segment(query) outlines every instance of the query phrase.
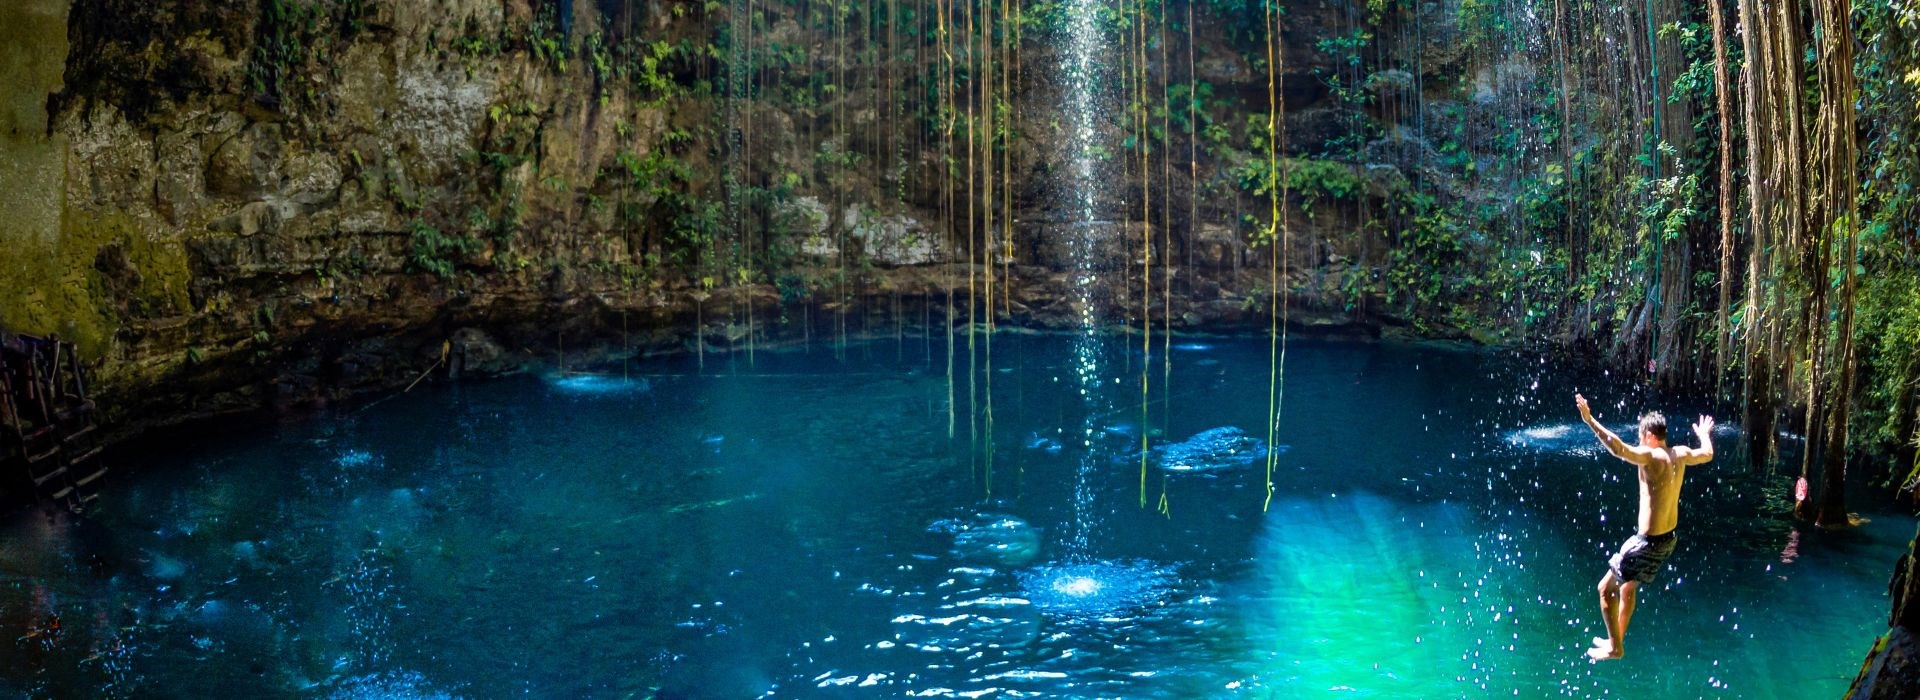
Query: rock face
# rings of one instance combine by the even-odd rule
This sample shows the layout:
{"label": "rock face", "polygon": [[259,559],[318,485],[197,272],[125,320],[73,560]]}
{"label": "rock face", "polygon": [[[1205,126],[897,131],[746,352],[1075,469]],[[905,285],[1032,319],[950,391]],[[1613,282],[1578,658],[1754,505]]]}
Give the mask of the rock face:
{"label": "rock face", "polygon": [[[1263,161],[1243,111],[1264,103],[1268,78],[1239,7],[1206,6],[1193,54],[1211,96],[1199,123],[1223,127],[1195,142],[1171,128],[1168,166],[1146,192],[1114,153],[1101,154],[1089,218],[1078,192],[1061,192],[1059,85],[1045,68],[1064,59],[1043,39],[1021,47],[1032,69],[1009,86],[1017,133],[991,146],[997,174],[970,179],[964,133],[947,149],[914,51],[872,52],[787,5],[763,6],[766,46],[807,48],[757,71],[749,100],[729,93],[724,11],[692,11],[678,3],[536,0],[189,2],[185,0],[25,0],[0,5],[0,248],[0,332],[53,333],[78,342],[121,428],[221,412],[309,406],[410,383],[429,368],[470,377],[505,372],[531,360],[610,346],[670,353],[809,332],[799,324],[851,311],[943,321],[949,295],[965,295],[991,262],[1001,323],[1049,328],[1082,324],[1076,289],[1091,286],[1100,324],[1170,316],[1176,329],[1226,331],[1263,328],[1272,296],[1265,196],[1246,168]],[[1348,12],[1329,4],[1299,8],[1288,24],[1285,88],[1287,169],[1326,179],[1288,194],[1291,251],[1282,283],[1301,328],[1361,336],[1408,325],[1451,336],[1453,309],[1497,305],[1469,293],[1421,299],[1449,315],[1428,313],[1383,288],[1396,253],[1392,229],[1366,215],[1445,168],[1426,134],[1397,134],[1368,120],[1388,118],[1327,93],[1319,74],[1344,64],[1317,45],[1348,30]],[[1483,117],[1472,91],[1526,78],[1518,64],[1466,68],[1449,58],[1435,68],[1485,77],[1477,84],[1386,70],[1360,86],[1381,101],[1452,100],[1430,129]],[[1141,301],[1139,265],[1150,258],[1174,293]],[[1096,127],[1118,149],[1128,136],[1116,123]],[[1430,18],[1445,38],[1450,9],[1435,5]],[[825,90],[812,75],[854,76]],[[824,313],[781,313],[780,305],[819,306]],[[1355,133],[1391,134],[1362,147]]]}
{"label": "rock face", "polygon": [[1851,700],[1910,700],[1920,691],[1920,638],[1909,626],[1892,627],[1888,633],[1877,641],[1847,695]]}
{"label": "rock face", "polygon": [[842,225],[860,245],[866,258],[878,264],[890,267],[931,264],[946,261],[947,257],[940,240],[915,218],[904,214],[884,214],[868,211],[858,206],[851,206],[845,212]]}
{"label": "rock face", "polygon": [[1915,550],[1920,550],[1920,533],[1916,533],[1915,542],[1897,563],[1889,584],[1889,594],[1892,601],[1888,633],[1879,639],[1869,653],[1846,697],[1857,700],[1904,700],[1920,695],[1920,571],[1916,570]]}

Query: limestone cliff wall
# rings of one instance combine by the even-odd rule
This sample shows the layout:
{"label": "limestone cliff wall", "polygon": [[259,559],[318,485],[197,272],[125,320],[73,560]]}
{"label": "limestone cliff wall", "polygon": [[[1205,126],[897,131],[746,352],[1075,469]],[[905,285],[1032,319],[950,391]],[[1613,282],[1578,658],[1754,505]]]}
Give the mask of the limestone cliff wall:
{"label": "limestone cliff wall", "polygon": [[[565,70],[499,39],[537,20],[525,2],[348,2],[170,3],[37,1],[0,8],[8,106],[0,162],[7,217],[0,224],[0,326],[18,332],[55,333],[79,343],[124,425],[309,400],[393,384],[427,364],[457,327],[479,325],[516,337],[555,337],[576,325],[583,336],[605,322],[594,313],[619,306],[635,311],[637,329],[683,327],[673,276],[636,281],[633,253],[589,201],[617,157],[647,158],[669,131],[710,124],[709,100],[643,100],[629,89],[600,89],[582,60]],[[463,36],[501,43],[485,52],[460,47]],[[591,7],[581,7],[575,22],[598,23]],[[484,153],[512,160],[506,164],[480,162]],[[481,222],[510,212],[513,222]]]}
{"label": "limestone cliff wall", "polygon": [[[447,339],[492,337],[503,365],[609,340],[624,328],[635,346],[659,351],[799,335],[801,323],[894,327],[890,314],[941,323],[949,293],[969,294],[962,212],[943,213],[941,145],[914,80],[930,80],[940,61],[925,41],[890,39],[891,59],[876,59],[865,36],[831,30],[799,5],[761,4],[748,89],[728,53],[728,8],[717,3],[542,0],[262,0],[234,3],[30,0],[0,8],[5,106],[0,137],[0,330],[58,334],[79,343],[123,428],[229,411],[307,404],[405,383],[434,363]],[[1184,164],[1185,136],[1176,132],[1155,162],[1158,210],[1136,214],[1139,186],[1112,186],[1094,223],[1061,215],[1051,190],[1059,86],[1043,68],[1059,58],[1044,37],[1025,40],[1012,101],[1021,135],[1000,157],[1010,164],[1013,220],[996,226],[1012,245],[992,245],[1004,322],[1043,327],[1073,324],[1070,237],[1090,235],[1112,286],[1104,297],[1114,324],[1139,322],[1138,240],[1150,237],[1174,284],[1170,310],[1155,293],[1150,314],[1188,330],[1249,330],[1266,322],[1266,253],[1252,246],[1266,204],[1233,169],[1258,159],[1247,115],[1265,108],[1266,74],[1250,62],[1252,38],[1223,16],[1196,38],[1194,76],[1215,95],[1205,119],[1222,127]],[[1377,210],[1413,189],[1492,206],[1510,193],[1443,172],[1428,136],[1462,133],[1467,148],[1490,153],[1500,146],[1472,122],[1498,110],[1487,95],[1526,72],[1513,57],[1479,60],[1449,48],[1446,5],[1433,8],[1428,71],[1481,75],[1422,92],[1414,76],[1373,88],[1431,108],[1430,135],[1399,130],[1359,150],[1366,164],[1312,160],[1360,121],[1394,118],[1335,100],[1327,86],[1338,61],[1319,42],[1347,31],[1355,5],[1324,1],[1291,8],[1286,59],[1287,149],[1323,188],[1292,192],[1296,243],[1287,284],[1300,324],[1352,333],[1413,328],[1424,334],[1466,336],[1457,315],[1497,308],[1499,300],[1435,297],[1422,308],[1394,302],[1385,270],[1402,248]],[[1478,244],[1463,230],[1456,257]],[[1476,337],[1498,340],[1501,329],[1482,325]],[[1103,126],[1120,143],[1119,118]]]}

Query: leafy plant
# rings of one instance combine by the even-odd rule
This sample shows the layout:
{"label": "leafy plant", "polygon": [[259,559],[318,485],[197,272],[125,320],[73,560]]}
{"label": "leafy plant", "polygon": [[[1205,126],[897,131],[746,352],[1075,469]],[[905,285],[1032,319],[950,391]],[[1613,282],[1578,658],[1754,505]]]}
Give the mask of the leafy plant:
{"label": "leafy plant", "polygon": [[423,219],[415,217],[410,224],[410,263],[417,269],[431,273],[442,278],[452,277],[459,262],[481,246],[476,240],[465,234],[448,235],[429,225]]}

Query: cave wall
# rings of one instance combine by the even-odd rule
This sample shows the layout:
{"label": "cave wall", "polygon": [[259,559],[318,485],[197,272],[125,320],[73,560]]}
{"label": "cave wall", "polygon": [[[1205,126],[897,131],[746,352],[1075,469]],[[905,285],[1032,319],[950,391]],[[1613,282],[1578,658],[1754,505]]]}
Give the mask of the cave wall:
{"label": "cave wall", "polygon": [[48,129],[47,95],[61,91],[67,53],[66,0],[25,0],[0,6],[0,212],[0,252],[0,317],[21,326],[44,328],[66,325],[99,339],[103,332],[101,319],[68,288],[68,272],[76,266],[70,258],[83,244],[67,244],[62,225],[68,143],[63,135]]}
{"label": "cave wall", "polygon": [[[847,34],[824,33],[797,4],[763,4],[756,19],[763,55],[752,98],[728,99],[724,7],[716,4],[483,0],[264,0],[236,3],[35,0],[6,7],[0,177],[8,215],[0,224],[0,329],[72,338],[89,360],[117,425],[130,428],[223,412],[306,406],[409,382],[452,348],[490,356],[500,369],[616,338],[651,352],[799,336],[802,319],[856,329],[895,310],[913,321],[943,315],[948,293],[968,294],[966,254],[943,211],[938,140],[902,127],[927,107],[882,94],[891,80],[939,65],[926,46],[863,79]],[[1327,88],[1340,63],[1320,42],[1350,32],[1361,4],[1324,0],[1290,5],[1283,84],[1289,136],[1284,155],[1340,190],[1292,192],[1293,272],[1286,281],[1299,326],[1346,334],[1402,333],[1499,341],[1515,337],[1496,322],[1468,327],[1461,318],[1502,314],[1502,300],[1439,295],[1417,307],[1392,298],[1387,270],[1403,247],[1383,211],[1415,190],[1489,209],[1513,199],[1506,180],[1460,174],[1491,170],[1499,152],[1503,95],[1538,77],[1524,54],[1464,51],[1450,22],[1457,3],[1424,3],[1425,33],[1408,49],[1424,68],[1368,88],[1382,94],[1369,108],[1339,101]],[[1004,323],[1053,328],[1075,324],[1066,235],[1095,235],[1112,280],[1110,320],[1138,323],[1137,240],[1145,231],[1173,267],[1173,308],[1147,311],[1183,330],[1232,331],[1265,327],[1266,251],[1252,242],[1266,203],[1235,180],[1234,168],[1260,157],[1245,117],[1265,110],[1266,78],[1250,39],[1229,17],[1202,18],[1194,74],[1214,91],[1207,118],[1227,131],[1199,148],[1198,177],[1189,176],[1185,133],[1167,139],[1155,213],[1141,222],[1138,185],[1113,187],[1096,222],[1066,221],[1049,200],[1048,119],[1058,89],[1040,68],[1023,71],[1013,96],[1023,134],[1005,155],[1014,172],[1012,246],[999,250]],[[676,90],[651,89],[638,73],[649,49],[680,46],[655,68]],[[727,177],[755,186],[765,199],[731,219]],[[849,76],[823,99],[792,97],[796,84],[834,74]],[[1359,122],[1372,139],[1342,161],[1322,157]],[[1056,60],[1043,36],[1022,43],[1023,66]],[[1463,226],[1457,259],[1499,242]],[[727,253],[744,245],[758,262],[743,277]],[[730,160],[740,124],[752,133],[747,159]],[[1177,83],[1189,77],[1175,60],[1151,77]],[[1445,167],[1435,145],[1445,140],[1467,152]],[[868,159],[837,167],[821,163],[850,154]]]}

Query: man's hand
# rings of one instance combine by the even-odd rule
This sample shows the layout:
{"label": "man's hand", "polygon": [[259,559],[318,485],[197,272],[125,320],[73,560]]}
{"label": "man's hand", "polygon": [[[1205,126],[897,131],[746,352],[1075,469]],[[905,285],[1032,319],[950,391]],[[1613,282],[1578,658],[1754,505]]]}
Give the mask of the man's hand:
{"label": "man's hand", "polygon": [[1588,402],[1583,395],[1575,393],[1575,401],[1583,421],[1593,432],[1609,453],[1623,460],[1636,464],[1640,463],[1631,448],[1626,445],[1620,438],[1602,425],[1592,416]]}
{"label": "man's hand", "polygon": [[1694,430],[1700,443],[1699,448],[1681,448],[1683,466],[1689,466],[1706,463],[1712,460],[1714,456],[1714,449],[1711,438],[1711,432],[1716,423],[1711,416],[1702,414],[1694,425]]}

